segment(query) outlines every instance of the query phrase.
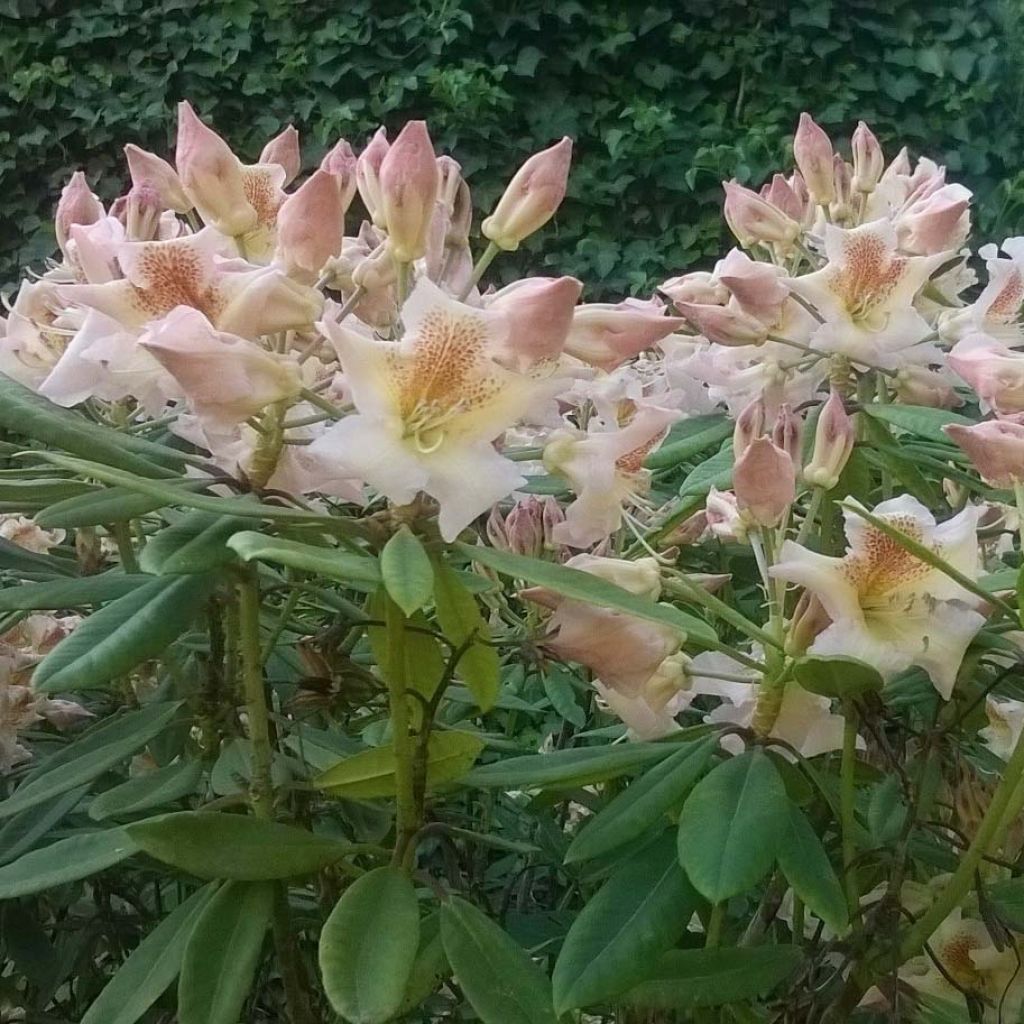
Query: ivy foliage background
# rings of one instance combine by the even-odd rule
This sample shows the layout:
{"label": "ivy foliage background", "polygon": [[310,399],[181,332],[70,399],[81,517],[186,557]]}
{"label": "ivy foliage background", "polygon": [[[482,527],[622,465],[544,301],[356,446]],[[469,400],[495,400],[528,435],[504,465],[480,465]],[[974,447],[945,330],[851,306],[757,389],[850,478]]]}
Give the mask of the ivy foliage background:
{"label": "ivy foliage background", "polygon": [[122,191],[125,177],[120,148],[128,140],[164,153],[172,140],[175,101],[185,97],[249,160],[288,120],[300,127],[309,164],[342,134],[359,147],[375,126],[425,116],[438,148],[457,150],[481,210],[486,210],[523,157],[566,133],[577,139],[577,156],[568,199],[554,224],[503,265],[516,277],[515,265],[574,274],[588,282],[588,299],[643,289],[667,275],[710,262],[724,246],[719,210],[723,177],[758,183],[779,162],[800,110],[808,108],[830,133],[846,133],[863,117],[887,143],[899,137],[941,161],[978,193],[983,234],[1014,233],[1024,225],[1022,74],[1024,43],[1020,0],[679,0],[650,3],[601,0],[292,0],[0,0],[0,282],[14,282],[22,263],[37,263],[53,249],[51,213],[58,190],[74,168],[84,167],[94,188],[108,200]]}

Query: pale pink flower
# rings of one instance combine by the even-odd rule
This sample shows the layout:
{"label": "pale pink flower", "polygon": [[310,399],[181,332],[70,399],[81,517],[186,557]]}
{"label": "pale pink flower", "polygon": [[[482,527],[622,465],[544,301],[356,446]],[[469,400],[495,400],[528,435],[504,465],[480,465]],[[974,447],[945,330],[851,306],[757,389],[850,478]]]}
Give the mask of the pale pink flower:
{"label": "pale pink flower", "polygon": [[321,169],[316,171],[293,193],[282,204],[277,217],[277,244],[274,260],[288,275],[305,284],[315,283],[328,260],[340,254],[344,237],[344,211],[342,195],[334,178],[330,173]]}
{"label": "pale pink flower", "polygon": [[166,161],[160,157],[133,144],[127,144],[124,149],[133,186],[147,185],[156,189],[159,193],[162,204],[168,209],[180,214],[185,214],[193,208],[193,203],[186,195],[179,176],[175,169]]}
{"label": "pale pink flower", "polygon": [[105,211],[97,196],[93,194],[82,171],[76,171],[68,183],[63,189],[57,207],[55,217],[55,230],[58,243],[62,250],[65,250],[71,227],[78,224],[86,225],[91,224],[104,217]]}
{"label": "pale pink flower", "polygon": [[577,307],[565,346],[566,353],[603,370],[609,371],[644,351],[685,325],[685,318],[664,316],[664,308],[653,301],[626,300],[617,304],[584,304]]}
{"label": "pale pink flower", "polygon": [[992,486],[1011,488],[1024,480],[1024,425],[1008,420],[992,420],[968,426],[953,423],[943,428],[950,438],[967,454],[983,479]]}
{"label": "pale pink flower", "polygon": [[297,177],[301,169],[301,156],[299,134],[293,125],[289,124],[277,135],[268,141],[262,150],[258,163],[263,164],[278,164],[285,172],[285,178],[281,185],[286,186]]}
{"label": "pale pink flower", "polygon": [[507,334],[507,353],[496,358],[510,369],[519,370],[550,360],[556,360],[562,352],[573,323],[574,311],[583,287],[581,282],[571,277],[554,278],[527,278],[519,280],[484,298],[485,309],[503,315],[510,325]]}
{"label": "pale pink flower", "polygon": [[808,113],[804,112],[800,116],[798,128],[794,136],[793,147],[795,161],[804,180],[812,200],[819,205],[826,205],[834,201],[836,197],[834,178],[834,153],[831,141],[827,133],[818,125]]}
{"label": "pale pink flower", "polygon": [[973,333],[955,345],[947,359],[947,366],[969,384],[982,401],[983,408],[991,408],[999,415],[1014,414],[1024,411],[1024,353],[1011,349],[999,340],[983,334]]}
{"label": "pale pink flower", "polygon": [[424,121],[409,121],[385,154],[379,168],[380,214],[388,234],[388,244],[392,257],[400,263],[409,263],[425,255],[427,237],[438,193],[439,177],[434,149]]}
{"label": "pale pink flower", "polygon": [[386,130],[381,126],[357,159],[355,175],[358,191],[368,212],[376,225],[380,227],[384,225],[381,208],[381,195],[379,177],[380,167],[390,147],[387,138]]}
{"label": "pale pink flower", "polygon": [[767,437],[760,437],[753,440],[735,463],[733,474],[733,487],[740,509],[755,523],[764,527],[773,527],[779,524],[795,499],[796,470],[789,454]]}

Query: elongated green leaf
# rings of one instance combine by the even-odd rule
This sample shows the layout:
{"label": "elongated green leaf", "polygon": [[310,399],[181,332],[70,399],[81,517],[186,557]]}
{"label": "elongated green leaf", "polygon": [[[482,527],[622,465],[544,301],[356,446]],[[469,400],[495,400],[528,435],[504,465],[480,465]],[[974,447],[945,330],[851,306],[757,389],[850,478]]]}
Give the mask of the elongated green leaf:
{"label": "elongated green leaf", "polygon": [[106,791],[93,799],[89,807],[89,816],[95,820],[102,820],[115,816],[130,815],[149,808],[162,806],[194,792],[202,775],[202,764],[198,761],[183,761],[140,775]]}
{"label": "elongated green leaf", "polygon": [[453,898],[441,908],[441,932],[445,953],[460,987],[483,1024],[558,1024],[552,1003],[551,984],[545,973],[531,961],[524,950],[502,929],[474,906],[458,898]]}
{"label": "elongated green leaf", "polygon": [[679,497],[688,498],[707,495],[713,486],[720,489],[728,488],[732,481],[734,457],[731,439],[726,441],[719,452],[699,464],[689,473],[680,486]]}
{"label": "elongated green leaf", "polygon": [[126,673],[139,664],[157,656],[189,626],[216,581],[214,576],[197,575],[178,577],[159,577],[107,605],[89,617],[46,656],[34,672],[34,687],[41,692],[48,693],[99,687]]}
{"label": "elongated green leaf", "polygon": [[368,554],[364,556],[344,551],[267,536],[254,531],[237,532],[227,544],[244,562],[262,561],[311,572],[354,586],[369,584],[375,585],[380,582],[380,569],[377,560]]}
{"label": "elongated green leaf", "polygon": [[73,562],[51,555],[34,552],[20,546],[5,538],[0,538],[0,568],[20,573],[45,575],[49,577],[58,576],[75,576],[77,568]]}
{"label": "elongated green leaf", "polygon": [[796,893],[813,913],[823,920],[834,932],[842,934],[849,924],[847,903],[842,886],[819,839],[803,812],[791,805],[789,809],[789,820],[782,833],[778,849],[779,866]]}
{"label": "elongated green leaf", "polygon": [[53,503],[71,497],[95,493],[96,488],[77,480],[58,478],[52,479],[12,480],[0,479],[0,506],[11,505],[11,511],[20,511],[24,514],[28,514]]}
{"label": "elongated green leaf", "polygon": [[705,769],[718,745],[717,737],[708,737],[689,743],[680,745],[679,749],[653,767],[618,795],[582,830],[569,847],[565,859],[567,863],[582,861],[605,854],[653,829],[669,810],[681,802]]}
{"label": "elongated green leaf", "polygon": [[419,949],[416,954],[397,1014],[398,1018],[408,1014],[419,1007],[452,973],[445,955],[440,930],[440,914],[433,914],[421,921]]}
{"label": "elongated green leaf", "polygon": [[131,435],[117,432],[89,421],[75,412],[60,407],[5,375],[0,374],[0,427],[19,435],[41,442],[49,447],[97,460],[104,464],[147,476],[166,476],[171,471],[179,472],[184,464],[183,456],[174,450]]}
{"label": "elongated green leaf", "polygon": [[396,867],[381,867],[361,876],[342,895],[322,928],[319,946],[319,960],[325,992],[334,1010],[352,1024],[380,1024],[391,1019],[400,1007],[419,947],[420,924],[416,894],[410,879]]}
{"label": "elongated green leaf", "polygon": [[72,810],[78,805],[85,793],[87,787],[80,787],[29,808],[10,818],[0,830],[0,865],[12,862],[34,847],[37,841],[44,836]]}
{"label": "elongated green leaf", "polygon": [[[699,453],[731,436],[733,432],[733,422],[724,416],[718,415],[695,417],[693,421],[683,420],[681,426],[691,426],[685,437],[676,437],[674,432],[670,434],[668,440],[644,459],[646,468],[654,470],[670,468],[688,460]],[[698,426],[702,428],[698,430],[691,429]]]}
{"label": "elongated green leaf", "polygon": [[652,963],[679,940],[701,900],[684,875],[677,858],[673,834],[668,834],[622,865],[583,908],[567,934],[553,972],[553,989],[556,1012],[560,1015],[572,1009],[590,1006],[612,999],[647,978]]}
{"label": "elongated green leaf", "polygon": [[684,804],[679,823],[678,846],[680,861],[696,889],[712,903],[719,903],[749,889],[766,874],[775,860],[782,830],[788,820],[789,803],[783,783],[771,761],[763,751],[754,749],[720,763],[694,788]]}
{"label": "elongated green leaf", "polygon": [[463,652],[456,673],[463,679],[483,712],[492,708],[500,690],[500,664],[496,650],[489,645],[491,634],[474,598],[447,564],[439,560],[434,563],[434,589],[436,614],[443,633],[454,646],[460,647],[472,638],[474,642]]}
{"label": "elongated green leaf", "polygon": [[177,1021],[181,1024],[237,1024],[252,983],[273,909],[274,885],[268,882],[228,882],[215,893],[199,914],[187,940],[179,977]]}
{"label": "elongated green leaf", "polygon": [[46,890],[55,886],[87,877],[122,861],[136,852],[137,848],[121,828],[75,835],[31,852],[0,868],[0,901]]}
{"label": "elongated green leaf", "polygon": [[552,664],[546,667],[541,676],[545,694],[556,712],[579,729],[586,725],[587,715],[576,699],[576,694],[571,681],[571,675],[568,670]]}
{"label": "elongated green leaf", "polygon": [[670,605],[657,603],[635,595],[616,585],[591,574],[565,566],[495,549],[456,543],[455,547],[465,556],[504,574],[549,588],[568,598],[611,608],[645,619],[662,623],[676,628],[693,640],[706,645],[717,643],[717,636],[707,623]]}
{"label": "elongated green leaf", "polygon": [[219,878],[250,881],[270,880],[311,873],[344,857],[350,850],[348,844],[318,836],[295,827],[237,814],[186,811],[169,814],[126,825],[125,829],[140,850],[167,864],[204,879]]}
{"label": "elongated green leaf", "polygon": [[507,758],[475,769],[462,780],[464,784],[484,788],[492,787],[510,789],[578,786],[603,781],[634,770],[642,765],[662,760],[676,749],[672,744],[633,743],[628,745],[556,750],[548,753]]}
{"label": "elongated green leaf", "polygon": [[857,697],[869,692],[881,692],[884,687],[884,681],[877,669],[857,659],[838,655],[825,657],[808,655],[797,659],[794,664],[793,673],[797,681],[804,689],[822,696],[843,699]]}
{"label": "elongated green leaf", "polygon": [[1003,922],[1011,928],[1018,931],[1024,930],[1024,878],[1019,877],[996,882],[986,889],[986,897],[989,903],[994,906]]}
{"label": "elongated green leaf", "polygon": [[180,711],[180,703],[154,704],[104,723],[102,728],[82,737],[62,750],[59,758],[52,758],[43,766],[44,770],[25,781],[13,795],[0,803],[0,820],[47,801],[87,783],[143,747],[167,727]]}
{"label": "elongated green leaf", "polygon": [[[391,745],[358,752],[340,761],[316,778],[313,785],[333,796],[357,799],[395,796],[395,758]],[[470,733],[451,731],[432,734],[428,739],[427,756],[427,784],[429,788],[459,779],[466,774],[485,744],[482,739]]]}
{"label": "elongated green leaf", "polygon": [[216,891],[216,886],[211,883],[194,893],[176,908],[154,928],[124,962],[91,1005],[80,1024],[135,1024],[167,989],[179,974],[185,948],[198,917]]}
{"label": "elongated green leaf", "polygon": [[[67,529],[104,524],[140,517],[171,502],[166,501],[163,495],[156,497],[121,486],[111,486],[49,505],[33,518],[41,527]],[[206,485],[202,480],[186,479],[174,484],[185,492],[195,491]]]}
{"label": "elongated green leaf", "polygon": [[148,540],[140,555],[140,566],[144,572],[160,575],[186,574],[209,571],[237,562],[236,554],[225,545],[228,538],[249,524],[248,520],[237,517],[215,515],[195,510],[175,524],[162,530]]}
{"label": "elongated green leaf", "polygon": [[119,572],[110,572],[102,575],[83,577],[76,579],[37,583],[28,583],[0,590],[0,612],[19,610],[60,610],[107,602],[133,592],[141,586],[151,581],[151,577],[140,574],[123,574]]}
{"label": "elongated green leaf", "polygon": [[773,945],[745,948],[723,948],[676,950],[665,954],[649,979],[624,996],[621,1001],[630,1006],[652,1010],[685,1010],[744,1001],[767,993],[780,984],[795,970],[801,959],[800,951],[792,946]]}
{"label": "elongated green leaf", "polygon": [[971,425],[973,421],[968,418],[945,409],[901,404],[868,404],[863,407],[863,411],[872,418],[892,425],[910,433],[946,445],[952,444],[942,428],[949,424]]}
{"label": "elongated green leaf", "polygon": [[434,573],[428,554],[419,540],[404,524],[387,542],[380,556],[380,570],[386,591],[407,616],[425,607],[433,597],[434,585]]}

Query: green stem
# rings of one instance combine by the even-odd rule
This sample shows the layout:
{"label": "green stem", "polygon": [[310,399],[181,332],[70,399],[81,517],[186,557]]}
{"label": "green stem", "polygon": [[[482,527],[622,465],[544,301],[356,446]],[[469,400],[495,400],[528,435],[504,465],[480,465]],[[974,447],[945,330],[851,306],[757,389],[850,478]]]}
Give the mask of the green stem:
{"label": "green stem", "polygon": [[405,617],[394,601],[388,598],[386,617],[390,655],[389,659],[388,684],[393,747],[396,767],[396,839],[392,862],[396,865],[403,865],[406,851],[418,828],[414,780],[414,748],[410,731],[410,716],[406,685]]}
{"label": "green stem", "polygon": [[313,1020],[306,994],[307,983],[300,964],[288,900],[287,884],[279,880],[275,885],[272,922],[273,934],[285,996],[287,1011],[292,1024],[310,1024]]}
{"label": "green stem", "polygon": [[487,247],[474,266],[470,279],[460,296],[460,300],[465,300],[474,286],[478,283],[484,273],[501,250],[499,246],[493,242],[489,242]]}
{"label": "green stem", "polygon": [[132,540],[130,525],[127,521],[119,521],[112,524],[110,529],[117,546],[124,573],[139,573],[139,566]]}
{"label": "green stem", "polygon": [[242,678],[247,713],[252,765],[252,777],[250,785],[250,799],[255,815],[267,821],[273,818],[272,755],[260,640],[260,599],[258,578],[254,570],[246,570],[238,585],[239,607],[239,643],[241,656]]}
{"label": "green stem", "polygon": [[330,418],[335,419],[341,419],[344,415],[344,411],[315,392],[307,388],[303,388],[300,392],[300,398],[319,409],[329,414]]}
{"label": "green stem", "polygon": [[408,262],[404,262],[396,260],[395,265],[397,276],[396,286],[397,300],[398,307],[401,308],[408,296],[410,290],[411,270],[411,264]]}
{"label": "green stem", "polygon": [[705,948],[714,948],[720,944],[722,927],[724,916],[725,904],[720,902],[715,904],[711,910],[708,922],[705,941]]}
{"label": "green stem", "polygon": [[681,573],[674,573],[665,580],[665,590],[701,605],[750,638],[768,647],[782,649],[782,643],[778,638],[767,632],[730,606]]}
{"label": "green stem", "polygon": [[814,487],[808,507],[796,537],[796,543],[804,544],[813,527],[826,492],[822,487]]}
{"label": "green stem", "polygon": [[844,727],[840,774],[840,806],[844,884],[851,916],[855,913],[859,905],[859,892],[854,868],[855,850],[854,834],[855,822],[855,771],[858,716],[853,700],[846,699],[842,703]]}

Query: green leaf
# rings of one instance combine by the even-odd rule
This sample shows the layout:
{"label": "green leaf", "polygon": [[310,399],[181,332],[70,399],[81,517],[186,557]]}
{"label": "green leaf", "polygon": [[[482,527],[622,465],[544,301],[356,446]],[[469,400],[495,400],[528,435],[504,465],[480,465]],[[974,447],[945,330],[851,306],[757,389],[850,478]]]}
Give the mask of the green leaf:
{"label": "green leaf", "polygon": [[10,818],[0,831],[0,865],[12,862],[35,846],[36,842],[45,835],[81,802],[87,787],[80,787],[29,808]]}
{"label": "green leaf", "polygon": [[648,1010],[688,1010],[693,1008],[717,1006],[748,1000],[768,993],[792,974],[801,961],[800,950],[792,946],[764,945],[751,947],[674,950],[664,955],[650,977],[622,998],[622,1002],[633,1007]]}
{"label": "green leaf", "polygon": [[657,603],[635,595],[616,585],[591,574],[565,566],[495,549],[456,543],[455,547],[467,557],[506,575],[549,588],[565,597],[610,608],[645,619],[665,624],[678,629],[692,640],[705,645],[717,644],[717,636],[708,624],[670,605]]}
{"label": "green leaf", "polygon": [[572,787],[600,782],[634,770],[642,765],[662,760],[676,749],[672,744],[632,743],[627,745],[555,750],[548,753],[507,758],[475,769],[462,780],[463,784],[483,788],[521,789],[555,787]]}
{"label": "green leaf", "polygon": [[822,844],[803,812],[790,804],[788,821],[783,829],[778,849],[779,866],[795,892],[804,902],[808,908],[838,934],[844,933],[849,923],[847,901],[841,884]]}
{"label": "green leaf", "polygon": [[101,575],[81,577],[76,579],[48,581],[39,583],[25,583],[0,590],[0,612],[19,610],[61,610],[108,602],[133,592],[141,586],[153,580],[150,576],[139,574],[126,575],[120,572],[109,572]]}
{"label": "green leaf", "polygon": [[556,1012],[560,1015],[570,1010],[607,1002],[646,978],[653,962],[679,940],[701,901],[679,866],[673,835],[669,834],[634,857],[627,858],[577,916],[565,939],[553,971],[553,989]]}
{"label": "green leaf", "polygon": [[52,887],[87,877],[122,861],[137,852],[136,847],[122,829],[112,829],[107,831],[78,834],[25,854],[17,860],[0,867],[0,901],[43,891]]}
{"label": "green leaf", "polygon": [[432,600],[434,587],[434,574],[430,559],[420,540],[404,524],[387,542],[380,555],[380,571],[387,593],[408,617],[425,606]]}
{"label": "green leaf", "polygon": [[500,664],[497,651],[488,644],[491,639],[490,629],[481,614],[475,599],[448,565],[439,560],[434,563],[434,588],[436,617],[446,638],[457,648],[470,643],[463,652],[456,672],[463,679],[483,712],[492,708],[500,690]]}
{"label": "green leaf", "polygon": [[167,916],[148,934],[120,967],[88,1009],[80,1024],[136,1024],[171,984],[180,972],[184,951],[197,919],[215,892],[217,887],[211,883],[194,893]]}
{"label": "green leaf", "polygon": [[754,749],[720,763],[692,790],[683,807],[679,821],[678,844],[680,861],[696,889],[712,903],[720,903],[751,888],[769,871],[775,859],[782,830],[788,818],[789,805],[784,785],[770,759],[761,749]]}
{"label": "green leaf", "polygon": [[682,421],[681,426],[688,426],[692,429],[683,437],[679,437],[675,429],[669,436],[666,442],[646,457],[644,467],[654,470],[668,469],[685,462],[709,447],[731,437],[734,425],[730,419],[720,414],[715,414]]}
{"label": "green leaf", "polygon": [[541,674],[541,678],[545,693],[556,713],[579,729],[585,725],[587,718],[586,712],[577,702],[574,688],[570,680],[572,675],[566,670],[552,664],[547,666]]}
{"label": "green leaf", "polygon": [[146,661],[156,657],[189,627],[202,603],[217,581],[213,576],[198,575],[177,577],[158,577],[104,607],[90,616],[47,655],[35,670],[34,687],[38,692],[51,693],[101,687]]}
{"label": "green leaf", "polygon": [[579,862],[603,855],[655,828],[661,819],[686,796],[708,764],[718,745],[717,737],[712,736],[686,744],[657,764],[619,794],[585,826],[572,842],[565,856],[566,863]]}
{"label": "green leaf", "polygon": [[268,882],[228,882],[217,891],[198,915],[185,947],[179,980],[177,1020],[181,1024],[237,1024],[253,981],[273,909],[274,885]]}
{"label": "green leaf", "polygon": [[179,473],[184,465],[183,455],[175,450],[91,422],[75,412],[60,407],[5,375],[0,373],[0,427],[18,435],[31,438],[51,448],[64,451],[145,476],[167,476],[170,472]]}
{"label": "green leaf", "polygon": [[[389,745],[359,752],[343,759],[313,780],[316,787],[333,796],[354,799],[368,799],[395,795],[395,759],[393,747]],[[427,748],[427,789],[460,779],[465,776],[483,748],[485,742],[479,737],[468,732],[449,731],[430,734]]]}
{"label": "green leaf", "polygon": [[0,803],[0,820],[42,803],[85,784],[142,748],[164,730],[179,713],[181,702],[167,704],[153,704],[103,723],[101,727],[84,735],[60,751],[60,756],[48,760],[8,798]]}
{"label": "green leaf", "polygon": [[342,895],[322,928],[319,946],[319,960],[325,992],[333,1009],[352,1024],[383,1024],[395,1015],[401,1005],[419,947],[420,922],[415,890],[409,878],[397,867],[380,867],[358,878]]}
{"label": "green leaf", "polygon": [[103,820],[110,817],[131,815],[140,811],[170,803],[195,792],[203,772],[202,763],[196,760],[179,762],[142,774],[108,790],[93,799],[89,807],[89,816],[95,820]]}
{"label": "green leaf", "polygon": [[0,568],[13,572],[29,574],[44,574],[48,576],[75,576],[77,568],[73,562],[52,555],[38,553],[25,549],[5,538],[0,538]]}
{"label": "green leaf", "polygon": [[869,832],[874,843],[879,846],[892,842],[898,837],[904,826],[907,810],[903,800],[899,775],[892,774],[886,776],[872,791],[869,803],[867,819]]}
{"label": "green leaf", "polygon": [[207,512],[193,511],[183,517],[180,521],[151,537],[141,551],[139,562],[144,572],[160,575],[169,575],[205,572],[236,563],[236,555],[225,543],[231,536],[248,525],[249,521],[239,517],[219,516]]}
{"label": "green leaf", "polygon": [[863,406],[863,412],[873,418],[897,427],[909,433],[946,445],[952,444],[942,428],[950,424],[972,425],[973,421],[966,417],[944,409],[906,405],[902,404],[868,404]]}
{"label": "green leaf", "polygon": [[250,816],[217,812],[187,811],[173,813],[126,825],[125,829],[141,851],[169,865],[204,879],[220,878],[247,881],[271,880],[312,873],[348,855],[352,849],[348,844],[316,835],[296,827],[262,820]]}
{"label": "green leaf", "polygon": [[444,950],[440,930],[440,914],[431,914],[420,923],[420,942],[397,1014],[399,1019],[417,1009],[452,974]]}
{"label": "green leaf", "polygon": [[695,467],[682,482],[679,492],[681,498],[704,496],[708,494],[712,487],[720,489],[728,488],[732,481],[734,458],[731,439],[725,443],[720,451]]}
{"label": "green leaf", "polygon": [[237,532],[227,544],[244,562],[263,561],[317,574],[354,586],[379,584],[381,578],[379,564],[371,555],[358,555],[345,551],[272,537],[253,531]]}
{"label": "green leaf", "polygon": [[[113,486],[54,503],[41,511],[34,517],[36,523],[44,528],[60,528],[67,529],[104,524],[140,517],[168,503],[163,496],[155,497],[121,486]],[[193,491],[207,485],[203,480],[181,480],[176,485],[184,491]]]}
{"label": "green leaf", "polygon": [[803,689],[824,697],[844,699],[857,697],[870,692],[880,693],[884,687],[884,681],[880,673],[874,667],[854,658],[839,655],[829,656],[807,656],[796,659],[793,668],[794,677]]}
{"label": "green leaf", "polygon": [[552,1003],[551,984],[546,975],[507,933],[475,907],[461,899],[454,897],[441,908],[441,932],[445,952],[459,986],[483,1024],[558,1024]]}

